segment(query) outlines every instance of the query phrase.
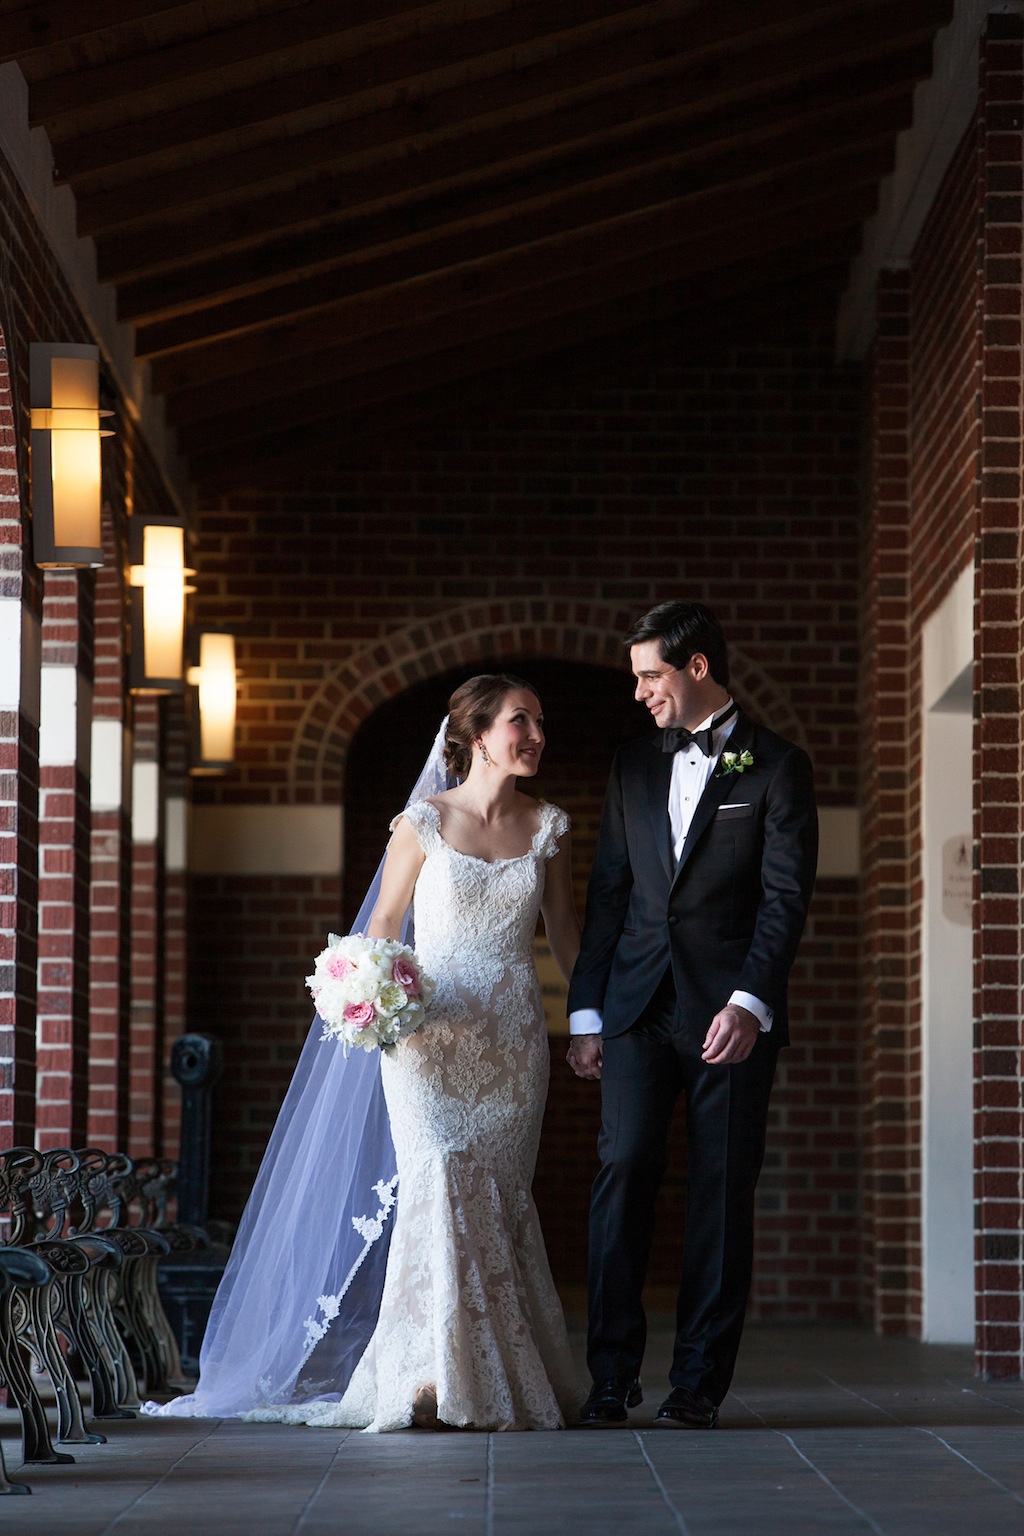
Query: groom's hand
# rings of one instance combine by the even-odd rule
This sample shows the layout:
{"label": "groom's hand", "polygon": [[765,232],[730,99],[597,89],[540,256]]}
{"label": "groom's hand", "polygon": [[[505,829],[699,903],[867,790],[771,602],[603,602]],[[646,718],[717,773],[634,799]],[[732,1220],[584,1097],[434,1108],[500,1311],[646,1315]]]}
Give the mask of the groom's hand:
{"label": "groom's hand", "polygon": [[573,1036],[566,1057],[571,1068],[578,1077],[585,1079],[599,1079],[601,1075],[602,1055],[602,1037],[598,1032]]}
{"label": "groom's hand", "polygon": [[703,1042],[702,1059],[710,1065],[736,1064],[746,1059],[753,1049],[760,1031],[759,1021],[751,1011],[737,1004],[729,1004],[716,1014]]}

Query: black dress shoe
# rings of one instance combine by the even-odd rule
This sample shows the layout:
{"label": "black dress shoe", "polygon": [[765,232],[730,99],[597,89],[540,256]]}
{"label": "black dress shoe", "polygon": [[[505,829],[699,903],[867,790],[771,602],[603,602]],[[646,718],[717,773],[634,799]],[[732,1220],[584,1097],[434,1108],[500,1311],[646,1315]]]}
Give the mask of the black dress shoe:
{"label": "black dress shoe", "polygon": [[595,1382],[588,1398],[580,1411],[579,1422],[582,1427],[611,1427],[627,1422],[629,1409],[638,1405],[643,1401],[640,1378],[606,1378]]}
{"label": "black dress shoe", "polygon": [[662,1427],[707,1430],[714,1429],[718,1424],[719,1408],[708,1398],[686,1387],[676,1387],[660,1406],[654,1421],[655,1425]]}

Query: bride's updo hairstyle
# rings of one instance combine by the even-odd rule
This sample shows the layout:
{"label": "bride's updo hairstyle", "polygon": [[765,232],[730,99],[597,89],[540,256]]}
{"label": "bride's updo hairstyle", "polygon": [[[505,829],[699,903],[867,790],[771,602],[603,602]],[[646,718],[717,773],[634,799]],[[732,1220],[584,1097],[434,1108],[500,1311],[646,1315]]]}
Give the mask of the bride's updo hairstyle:
{"label": "bride's updo hairstyle", "polygon": [[523,679],[509,674],[482,674],[469,679],[455,690],[449,699],[448,710],[449,718],[443,755],[445,764],[450,774],[464,780],[470,772],[474,741],[491,727],[497,717],[508,694],[518,688],[539,697],[536,689]]}

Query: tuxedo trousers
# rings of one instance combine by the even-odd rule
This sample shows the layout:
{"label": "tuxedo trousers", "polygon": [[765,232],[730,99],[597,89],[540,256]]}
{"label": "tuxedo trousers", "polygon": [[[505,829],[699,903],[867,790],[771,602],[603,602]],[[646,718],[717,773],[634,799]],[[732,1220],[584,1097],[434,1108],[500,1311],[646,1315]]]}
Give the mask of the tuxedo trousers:
{"label": "tuxedo trousers", "polygon": [[702,1037],[680,1024],[671,977],[666,977],[642,1018],[626,1033],[603,1041],[600,1169],[593,1187],[590,1218],[588,1366],[594,1379],[638,1376],[647,1340],[642,1296],[653,1235],[656,1196],[670,1157],[669,1132],[679,1094],[685,1098],[687,1173],[684,1249],[670,1381],[721,1403],[730,1384],[741,1337],[752,1272],[755,1187],[763,1160],[768,1106],[779,1051],[770,1034],[760,1034],[750,1055],[742,1064],[712,1066],[701,1061]]}

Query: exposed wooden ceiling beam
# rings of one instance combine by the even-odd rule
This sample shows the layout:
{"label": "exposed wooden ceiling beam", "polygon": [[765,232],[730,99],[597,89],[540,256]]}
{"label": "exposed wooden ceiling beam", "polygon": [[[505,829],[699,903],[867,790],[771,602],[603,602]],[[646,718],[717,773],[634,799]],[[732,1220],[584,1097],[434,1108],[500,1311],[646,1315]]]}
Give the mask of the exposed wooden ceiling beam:
{"label": "exposed wooden ceiling beam", "polygon": [[[230,257],[118,287],[118,314],[146,328],[179,317],[175,324],[160,327],[164,347],[171,336],[183,343],[230,331],[300,306],[304,285],[354,261],[375,263],[375,282],[391,281],[389,261],[406,259],[421,270],[438,264],[431,254],[437,245],[457,242],[462,261],[504,244],[522,244],[541,235],[662,201],[671,196],[733,181],[750,169],[751,137],[746,133],[717,149],[689,134],[682,154],[657,156],[636,150],[624,157],[573,159],[559,169],[478,191],[474,188],[445,196],[436,193],[425,208],[382,212]],[[867,103],[839,103],[790,121],[765,118],[756,139],[759,167],[764,171],[818,158],[823,141],[851,149],[885,145],[909,120],[909,93],[891,91]],[[140,350],[159,350],[142,331]]]}
{"label": "exposed wooden ceiling beam", "polygon": [[844,137],[842,151],[808,156],[804,138],[763,143],[757,178],[749,178],[749,154],[742,152],[685,174],[689,164],[674,157],[628,174],[606,178],[525,202],[495,209],[475,219],[457,221],[404,240],[360,250],[321,271],[258,292],[141,324],[137,330],[137,355],[152,356],[209,344],[212,340],[270,326],[297,313],[329,307],[350,296],[423,278],[428,273],[457,268],[468,285],[473,263],[578,230],[596,244],[605,244],[605,234],[619,218],[673,205],[680,217],[680,228],[715,220],[728,210],[729,198],[773,177],[783,199],[802,196],[827,176],[838,160],[851,176],[856,155],[863,155],[868,174],[883,174],[890,161],[890,133],[883,130]]}
{"label": "exposed wooden ceiling beam", "polygon": [[[273,260],[273,243],[278,240],[285,266],[309,240],[346,240],[345,226],[360,219],[406,217],[411,231],[424,216],[419,206],[426,203],[431,214],[475,197],[480,207],[507,196],[508,186],[535,177],[570,186],[597,163],[612,171],[636,158],[684,145],[696,153],[726,143],[746,143],[754,152],[759,132],[859,102],[866,114],[896,95],[910,108],[911,83],[927,71],[931,44],[919,43],[909,50],[805,79],[772,81],[772,92],[704,108],[680,102],[672,84],[627,91],[535,118],[454,136],[449,129],[356,157],[346,166],[245,201],[229,201],[191,216],[174,207],[163,212],[174,233],[162,222],[97,237],[99,276],[122,285],[133,278],[197,265],[196,279],[205,291],[220,291],[233,271],[236,283]],[[123,308],[125,315],[146,314],[149,300],[136,305],[130,298]]]}
{"label": "exposed wooden ceiling beam", "polygon": [[[465,0],[457,7],[445,0],[344,0],[299,0],[282,20],[279,8],[242,24],[226,24],[174,44],[132,54],[130,70],[119,56],[87,69],[80,68],[52,74],[34,83],[32,118],[55,124],[55,131],[63,138],[60,124],[65,118],[86,135],[101,126],[145,117],[157,102],[174,103],[177,85],[200,101],[270,78],[280,82],[301,72],[370,54],[385,47],[392,51],[412,37],[431,38],[435,55],[445,54],[454,28],[472,33],[473,23],[514,10],[514,0]],[[573,0],[557,9],[561,28],[635,7],[637,0]],[[545,21],[550,30],[556,18],[549,5]]]}
{"label": "exposed wooden ceiling beam", "polygon": [[[427,272],[418,258],[403,273],[396,263],[390,286],[381,285],[381,264],[375,261],[351,274],[333,274],[329,289],[319,289],[307,313],[261,321],[257,314],[247,332],[154,358],[153,379],[158,389],[177,389],[199,375],[212,380],[326,345],[328,336],[336,345],[346,346],[357,336],[452,310],[477,299],[512,294],[548,278],[552,271],[584,275],[602,265],[672,248],[702,232],[752,216],[803,205],[841,185],[877,180],[891,159],[891,146],[841,153],[777,174],[772,170],[615,217],[583,225],[509,249],[504,244],[486,256],[467,262],[460,240],[437,258],[450,264]],[[141,328],[136,347],[143,354],[169,338],[164,327]]]}
{"label": "exposed wooden ceiling beam", "polygon": [[459,314],[438,315],[434,320],[411,318],[404,327],[369,335],[346,350],[314,352],[301,359],[285,359],[214,386],[206,382],[168,402],[176,411],[187,411],[189,421],[182,424],[182,444],[194,450],[204,434],[216,442],[231,435],[224,418],[233,412],[235,430],[247,430],[279,401],[288,410],[288,400],[301,400],[305,411],[326,386],[350,390],[357,400],[366,381],[381,366],[404,368],[416,360],[436,356],[457,344],[487,346],[501,353],[518,331],[565,321],[582,310],[617,310],[624,301],[651,291],[684,285],[687,293],[714,291],[715,273],[721,268],[737,266],[737,251],[755,282],[763,260],[796,245],[802,247],[847,228],[873,205],[876,189],[871,184],[830,194],[804,208],[751,216],[748,221],[702,233],[676,248],[625,258],[578,274],[555,269],[548,279],[512,294],[467,304]]}
{"label": "exposed wooden ceiling beam", "polygon": [[[379,110],[367,111],[367,99],[356,97],[338,105],[349,117],[316,131],[289,137],[277,131],[262,144],[230,154],[230,136],[212,146],[225,152],[213,161],[202,160],[203,145],[190,146],[190,165],[143,161],[104,171],[101,186],[87,178],[76,182],[80,232],[93,234],[145,219],[166,218],[168,209],[203,208],[246,196],[249,188],[294,184],[299,166],[302,179],[313,179],[320,167],[443,128],[454,140],[460,126],[468,133],[505,128],[506,142],[513,145],[518,121],[623,91],[660,85],[667,90],[663,110],[689,99],[695,112],[778,89],[779,78],[794,83],[931,38],[933,28],[922,16],[916,28],[908,27],[901,8],[872,0],[871,10],[833,23],[801,37],[799,47],[787,38],[773,43],[757,34],[729,34],[727,49],[710,43],[707,50],[671,52],[660,28],[627,47],[625,38],[606,44],[603,59],[559,58],[483,82],[459,83],[432,95],[421,94],[422,80],[374,100]],[[917,0],[935,13],[948,9],[948,0]],[[481,89],[485,91],[486,111],[481,112]]]}
{"label": "exposed wooden ceiling beam", "polygon": [[[580,336],[602,314],[612,330],[635,323],[669,292],[675,304],[692,303],[697,285],[690,277],[678,282],[673,273],[680,269],[663,261],[653,270],[650,263],[624,263],[599,275],[583,292],[570,281],[555,278],[542,289],[532,289],[513,304],[476,303],[457,316],[441,316],[352,342],[352,346],[293,358],[271,369],[181,391],[169,398],[169,420],[183,428],[183,441],[198,443],[190,434],[202,424],[217,442],[222,416],[236,415],[241,423],[264,419],[301,401],[302,412],[308,412],[324,388],[370,377],[383,368],[400,369],[450,350],[457,336],[462,347],[500,356],[520,331],[535,326],[543,333]],[[785,224],[791,243],[756,250],[754,263],[746,263],[746,284],[756,290],[765,279],[766,265],[778,270],[798,259],[801,272],[817,272],[835,262],[846,247],[847,233],[828,224],[838,213],[834,200],[828,207],[805,209]],[[734,260],[736,250],[727,250],[722,265],[732,284],[742,284],[743,262]],[[870,190],[864,188],[851,205],[855,212],[869,206]],[[708,274],[708,299],[715,300],[719,271]]]}
{"label": "exposed wooden ceiling beam", "polygon": [[[436,22],[395,37],[365,28],[371,47],[363,46],[364,31],[337,30],[330,38],[291,53],[285,46],[267,60],[272,75],[226,90],[216,73],[189,77],[185,102],[143,92],[105,104],[100,127],[76,112],[45,118],[61,179],[73,179],[227,134],[240,143],[251,128],[265,139],[273,122],[292,137],[300,125],[352,120],[397,99],[422,101],[452,89],[492,90],[507,76],[554,70],[561,79],[578,59],[574,73],[608,73],[620,49],[644,64],[655,54],[654,40],[663,32],[681,41],[681,28],[698,27],[712,0],[651,0],[625,7],[620,0],[574,0],[582,16],[577,26],[547,0],[471,0],[463,5],[439,4],[424,10]],[[783,9],[798,0],[776,0]],[[747,4],[764,5],[768,0],[745,0]]]}
{"label": "exposed wooden ceiling beam", "polygon": [[139,25],[148,18],[179,10],[195,10],[195,5],[186,5],[183,0],[31,0],[31,3],[0,4],[0,61],[17,59],[31,76],[34,64],[46,62],[62,45],[128,24],[134,24],[134,39],[137,47]]}
{"label": "exposed wooden ceiling beam", "polygon": [[[545,360],[541,380],[603,359],[611,340],[678,317],[690,317],[696,337],[704,331],[729,332],[729,313],[696,299],[689,285],[649,289],[615,306],[580,309],[555,322],[517,331],[498,352],[493,346],[454,348],[426,359],[421,368],[384,368],[363,382],[367,393],[337,398],[324,393],[309,403],[305,415],[294,416],[287,407],[288,420],[249,415],[245,438],[217,441],[189,459],[196,480],[209,483],[224,475],[232,484],[252,465],[312,463],[325,468],[365,449],[366,440],[439,417],[461,419],[499,404],[504,409],[537,398],[539,360]],[[765,261],[755,272],[746,262],[723,267],[711,278],[707,294],[713,305],[762,293],[775,311],[787,304],[804,312],[816,294],[834,297],[844,281],[845,263],[834,258],[853,251],[860,229],[853,227],[820,243],[785,251]],[[799,296],[787,286],[800,279]]]}

